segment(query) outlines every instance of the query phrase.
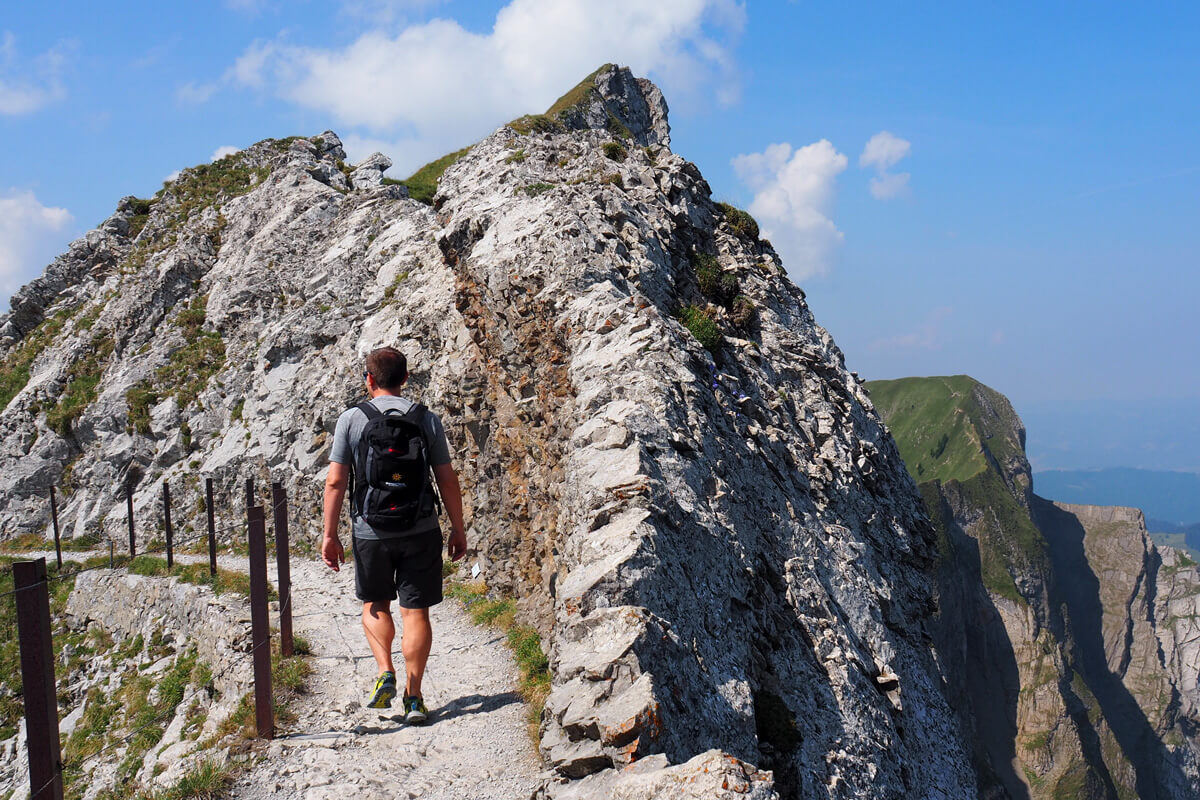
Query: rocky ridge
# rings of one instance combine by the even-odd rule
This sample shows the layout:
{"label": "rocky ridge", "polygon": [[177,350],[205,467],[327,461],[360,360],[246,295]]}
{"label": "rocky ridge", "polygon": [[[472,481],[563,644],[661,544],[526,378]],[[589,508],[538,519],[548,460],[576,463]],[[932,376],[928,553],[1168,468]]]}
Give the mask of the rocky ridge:
{"label": "rocky ridge", "polygon": [[972,741],[982,797],[1185,798],[1200,792],[1195,680],[1200,658],[1193,641],[1200,573],[1183,552],[1153,545],[1140,510],[1054,503],[1034,495],[1021,420],[1003,395],[965,376],[872,382],[869,389],[900,444],[939,531],[937,644],[948,678],[951,701]]}
{"label": "rocky ridge", "polygon": [[27,376],[0,417],[0,491],[12,499],[0,514],[5,533],[46,529],[45,489],[69,485],[61,515],[72,533],[117,537],[125,524],[120,485],[135,478],[138,514],[153,518],[163,480],[171,480],[184,527],[198,524],[199,477],[214,476],[230,509],[245,475],[284,481],[299,507],[298,532],[316,535],[320,486],[335,416],[360,395],[360,358],[375,345],[395,344],[415,365],[411,387],[446,423],[467,497],[471,561],[493,590],[519,597],[522,616],[543,630],[554,679],[542,722],[541,751],[553,773],[540,792],[550,797],[677,796],[718,763],[726,785],[704,796],[954,798],[973,795],[976,781],[941,687],[943,678],[925,621],[934,608],[928,571],[937,552],[934,530],[865,391],[782,269],[777,255],[736,210],[714,204],[698,168],[669,150],[666,103],[651,84],[608,66],[589,78],[552,117],[499,128],[447,168],[428,207],[384,180],[381,155],[351,167],[335,134],[262,142],[213,165],[186,170],[151,202],[132,198],[18,295],[0,330],[7,374]]}

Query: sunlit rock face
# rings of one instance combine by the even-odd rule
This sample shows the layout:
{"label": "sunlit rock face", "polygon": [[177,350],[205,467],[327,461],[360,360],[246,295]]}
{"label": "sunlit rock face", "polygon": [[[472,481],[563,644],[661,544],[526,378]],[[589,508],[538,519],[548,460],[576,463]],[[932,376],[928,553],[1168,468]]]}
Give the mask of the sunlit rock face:
{"label": "sunlit rock face", "polygon": [[282,481],[291,493],[299,537],[318,536],[320,489],[336,416],[362,395],[362,356],[385,343],[408,353],[413,374],[405,393],[426,402],[445,422],[467,498],[470,560],[492,590],[519,598],[520,618],[541,630],[553,678],[541,723],[541,748],[549,769],[544,795],[567,797],[691,797],[689,785],[709,797],[964,798],[976,794],[975,775],[947,700],[929,629],[936,534],[870,399],[748,215],[715,203],[697,167],[670,151],[666,105],[655,86],[610,66],[585,80],[553,115],[514,121],[470,148],[443,172],[429,206],[382,178],[384,157],[349,166],[336,135],[265,141],[213,165],[186,170],[151,203],[131,199],[15,298],[16,312],[0,321],[7,364],[23,364],[29,377],[9,399],[0,428],[3,531],[46,530],[45,489],[63,488],[62,519],[71,535],[125,536],[124,483],[134,478],[139,537],[153,539],[162,481],[171,481],[177,529],[202,529],[202,476],[216,479],[219,524],[237,525],[244,477]]}

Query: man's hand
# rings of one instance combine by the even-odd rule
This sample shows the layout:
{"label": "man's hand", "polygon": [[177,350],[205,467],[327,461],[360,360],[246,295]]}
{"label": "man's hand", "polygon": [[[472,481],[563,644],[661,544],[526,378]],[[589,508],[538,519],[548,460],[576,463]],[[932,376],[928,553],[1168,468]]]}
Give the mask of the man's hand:
{"label": "man's hand", "polygon": [[324,536],[321,547],[321,555],[325,564],[335,571],[340,571],[340,564],[345,562],[344,549],[340,539],[335,536]]}
{"label": "man's hand", "polygon": [[467,542],[464,530],[459,529],[453,530],[448,540],[448,552],[452,561],[459,561],[465,556],[467,548]]}

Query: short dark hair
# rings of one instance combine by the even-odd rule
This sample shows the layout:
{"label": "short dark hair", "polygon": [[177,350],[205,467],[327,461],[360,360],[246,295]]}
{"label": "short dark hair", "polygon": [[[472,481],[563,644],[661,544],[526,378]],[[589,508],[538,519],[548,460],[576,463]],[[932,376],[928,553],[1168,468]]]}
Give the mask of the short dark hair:
{"label": "short dark hair", "polygon": [[404,383],[408,376],[406,357],[398,349],[391,347],[384,347],[373,350],[366,358],[366,369],[380,388],[387,390],[397,389]]}

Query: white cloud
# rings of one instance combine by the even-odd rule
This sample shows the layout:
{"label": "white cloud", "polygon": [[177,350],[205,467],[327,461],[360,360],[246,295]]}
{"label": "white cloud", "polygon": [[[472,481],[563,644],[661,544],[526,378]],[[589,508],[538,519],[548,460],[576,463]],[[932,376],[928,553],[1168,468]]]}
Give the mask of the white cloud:
{"label": "white cloud", "polygon": [[210,161],[214,162],[233,154],[240,152],[240,148],[228,145],[225,145],[217,148],[210,158]]}
{"label": "white cloud", "polygon": [[19,63],[15,36],[7,30],[0,41],[0,115],[18,115],[32,113],[64,97],[66,93],[61,81],[61,75],[70,61],[77,46],[75,40],[63,40],[27,65]]}
{"label": "white cloud", "polygon": [[872,178],[869,183],[871,194],[878,199],[888,199],[902,194],[907,191],[910,173],[885,173]]}
{"label": "white cloud", "polygon": [[397,166],[389,170],[389,176],[400,178],[408,177],[418,167],[446,154],[446,144],[437,140],[376,138],[352,134],[341,137],[349,165],[357,164],[375,152],[381,152],[389,156]]}
{"label": "white cloud", "polygon": [[837,177],[846,168],[848,161],[827,139],[794,150],[789,143],[772,144],[761,153],[739,155],[731,161],[736,174],[756,193],[749,210],[758,220],[764,236],[770,240],[782,256],[789,273],[796,280],[827,273],[831,254],[845,237],[830,219]]}
{"label": "white cloud", "polygon": [[886,131],[882,131],[873,136],[867,143],[859,159],[859,167],[874,167],[879,170],[886,170],[908,155],[911,149],[911,143]]}
{"label": "white cloud", "polygon": [[910,154],[912,143],[887,131],[881,131],[873,136],[866,144],[859,158],[859,168],[874,168],[877,174],[869,182],[871,195],[878,199],[888,199],[907,193],[910,173],[890,173],[888,170]]}
{"label": "white cloud", "polygon": [[176,170],[164,177],[164,183],[170,182],[175,180],[181,175],[181,170]]}
{"label": "white cloud", "polygon": [[[339,125],[360,127],[359,135],[383,139],[439,143],[439,152],[459,147],[509,119],[542,110],[589,72],[609,61],[628,65],[637,75],[651,75],[668,90],[690,90],[728,102],[736,98],[738,78],[732,48],[745,22],[743,6],[733,0],[664,0],[652,4],[637,0],[613,0],[604,4],[581,0],[512,0],[497,13],[490,32],[470,32],[454,20],[438,19],[405,26],[396,31],[369,30],[344,47],[326,49],[293,45],[286,34],[250,45],[227,72],[227,79],[244,86],[268,90],[297,105],[330,114]],[[389,153],[401,165],[400,153]],[[410,4],[383,3],[392,8]]]}
{"label": "white cloud", "polygon": [[914,330],[889,337],[878,339],[871,344],[871,349],[889,351],[936,350],[940,348],[942,343],[942,324],[953,312],[952,308],[943,306],[935,309]]}
{"label": "white cloud", "polygon": [[11,189],[0,193],[0,299],[5,301],[22,285],[37,275],[40,271],[65,245],[69,227],[73,220],[67,209],[43,206],[31,191]]}
{"label": "white cloud", "polygon": [[197,84],[193,82],[189,82],[178,87],[175,94],[177,102],[184,105],[200,105],[208,101],[218,89],[217,83],[205,83]]}

